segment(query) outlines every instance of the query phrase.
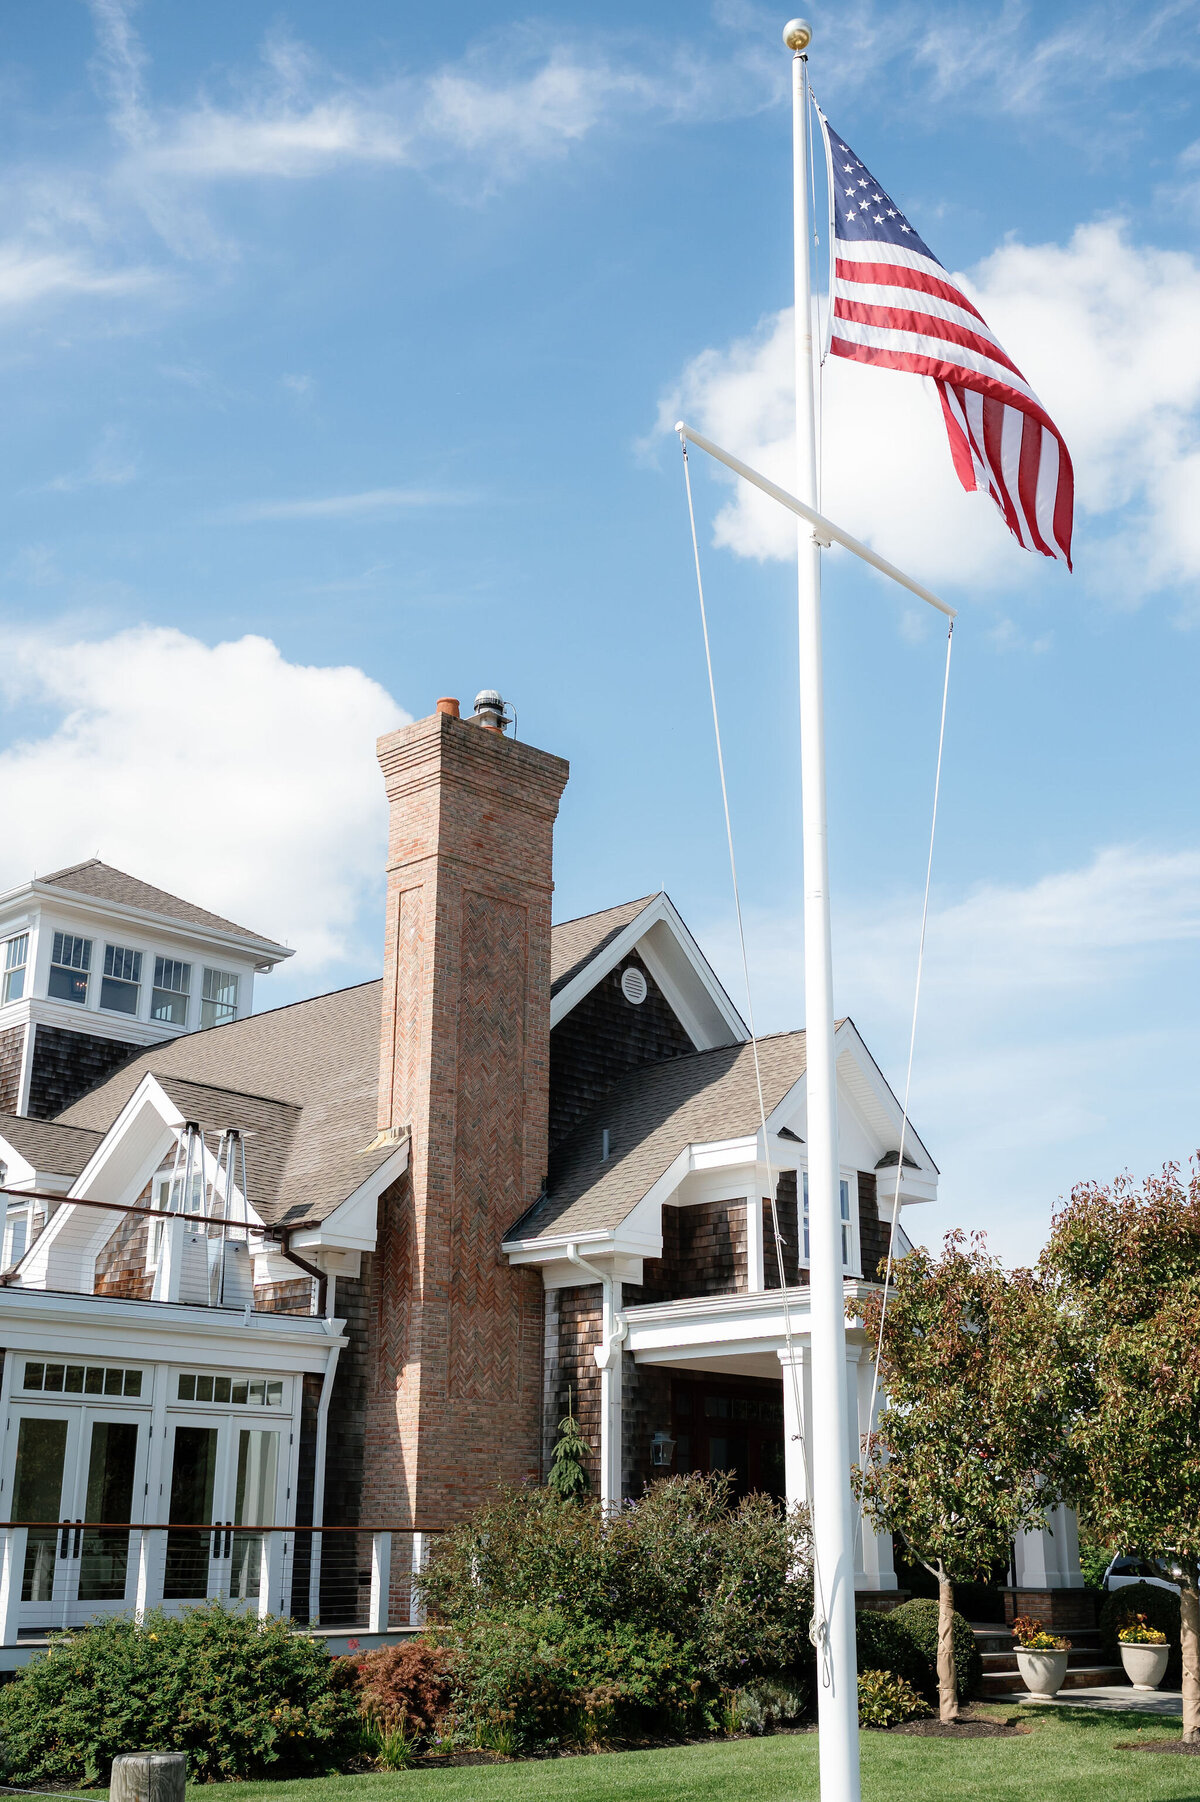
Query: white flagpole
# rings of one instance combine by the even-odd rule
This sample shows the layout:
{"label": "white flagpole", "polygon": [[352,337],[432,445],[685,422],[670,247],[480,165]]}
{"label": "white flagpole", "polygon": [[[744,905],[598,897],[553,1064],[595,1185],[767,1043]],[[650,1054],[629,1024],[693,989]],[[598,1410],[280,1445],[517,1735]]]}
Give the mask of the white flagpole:
{"label": "white flagpole", "polygon": [[[825,1641],[817,1647],[820,1790],[824,1802],[860,1802],[855,1629],[854,1558],[838,1154],[821,633],[821,547],[808,523],[797,520],[807,1118],[811,1303],[812,1417],[809,1427],[817,1607],[824,1606],[825,1620],[816,1624]],[[784,42],[793,53],[793,146],[797,496],[808,508],[818,509],[809,203],[809,104],[806,51],[812,35],[808,23],[793,19],[784,30]]]}

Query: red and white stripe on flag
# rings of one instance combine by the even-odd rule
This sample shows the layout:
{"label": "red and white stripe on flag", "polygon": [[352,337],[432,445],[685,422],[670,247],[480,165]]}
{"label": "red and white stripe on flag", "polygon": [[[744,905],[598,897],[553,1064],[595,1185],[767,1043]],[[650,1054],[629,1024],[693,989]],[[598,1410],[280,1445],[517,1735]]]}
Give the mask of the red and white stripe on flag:
{"label": "red and white stripe on flag", "polygon": [[990,492],[1015,537],[1026,548],[1071,563],[1073,468],[1063,437],[975,307],[842,140],[831,134],[834,212],[831,352],[841,357],[930,377],[937,385],[955,468],[964,489]]}

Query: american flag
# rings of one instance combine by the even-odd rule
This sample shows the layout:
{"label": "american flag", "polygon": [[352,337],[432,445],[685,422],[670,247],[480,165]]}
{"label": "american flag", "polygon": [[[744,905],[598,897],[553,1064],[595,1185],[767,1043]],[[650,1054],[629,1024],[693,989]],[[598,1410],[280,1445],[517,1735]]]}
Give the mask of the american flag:
{"label": "american flag", "polygon": [[1073,468],[1065,442],[1014,362],[1008,357],[985,321],[864,164],[822,117],[830,165],[833,207],[831,352],[842,357],[931,377],[939,394],[955,468],[964,489],[989,492],[1022,546],[1071,563]]}

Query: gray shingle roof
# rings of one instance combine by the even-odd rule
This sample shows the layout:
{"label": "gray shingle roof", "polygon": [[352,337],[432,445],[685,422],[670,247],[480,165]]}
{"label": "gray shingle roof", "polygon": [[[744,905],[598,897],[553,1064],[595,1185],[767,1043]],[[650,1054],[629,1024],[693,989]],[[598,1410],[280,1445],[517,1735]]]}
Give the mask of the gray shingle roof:
{"label": "gray shingle roof", "polygon": [[0,1112],[0,1137],[35,1168],[49,1174],[74,1177],[80,1174],[103,1136],[101,1132],[18,1115]]}
{"label": "gray shingle roof", "polygon": [[556,993],[651,903],[657,897],[649,895],[636,900],[556,925],[552,928],[551,969],[551,993]]}
{"label": "gray shingle roof", "polygon": [[379,1168],[396,1149],[392,1143],[364,1152],[376,1137],[381,995],[381,982],[375,981],[175,1039],[141,1053],[58,1116],[58,1124],[106,1132],[146,1074],[152,1073],[186,1116],[204,1123],[247,1125],[256,1135],[247,1142],[247,1171],[251,1203],[269,1225],[324,1219]]}
{"label": "gray shingle roof", "polygon": [[60,887],[65,891],[95,899],[133,907],[192,925],[214,929],[273,946],[284,956],[287,950],[261,935],[95,859],[90,860],[36,878],[39,883]]}
{"label": "gray shingle roof", "polygon": [[[759,1112],[752,1046],[745,1044],[706,1050],[637,1069],[613,1086],[605,1099],[564,1141],[551,1160],[546,1194],[509,1230],[508,1239],[613,1229],[621,1223],[687,1145],[750,1135],[759,1129]],[[765,1102],[768,1115],[805,1072],[805,1033],[801,1031],[764,1037],[758,1041]],[[609,1131],[610,1158],[602,1162],[602,1132]]]}

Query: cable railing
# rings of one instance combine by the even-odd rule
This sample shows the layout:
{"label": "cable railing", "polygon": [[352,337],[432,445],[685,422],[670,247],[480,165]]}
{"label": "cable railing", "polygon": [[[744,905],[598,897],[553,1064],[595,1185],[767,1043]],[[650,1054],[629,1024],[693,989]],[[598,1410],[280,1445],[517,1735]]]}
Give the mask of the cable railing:
{"label": "cable railing", "polygon": [[297,1630],[355,1639],[424,1624],[415,1581],[436,1530],[403,1525],[305,1526],[224,1521],[117,1522],[100,1520],[14,1519],[0,1522],[0,1646],[10,1647],[111,1614],[132,1613],[137,1619],[157,1608],[171,1613],[219,1599],[258,1615],[291,1618]]}

